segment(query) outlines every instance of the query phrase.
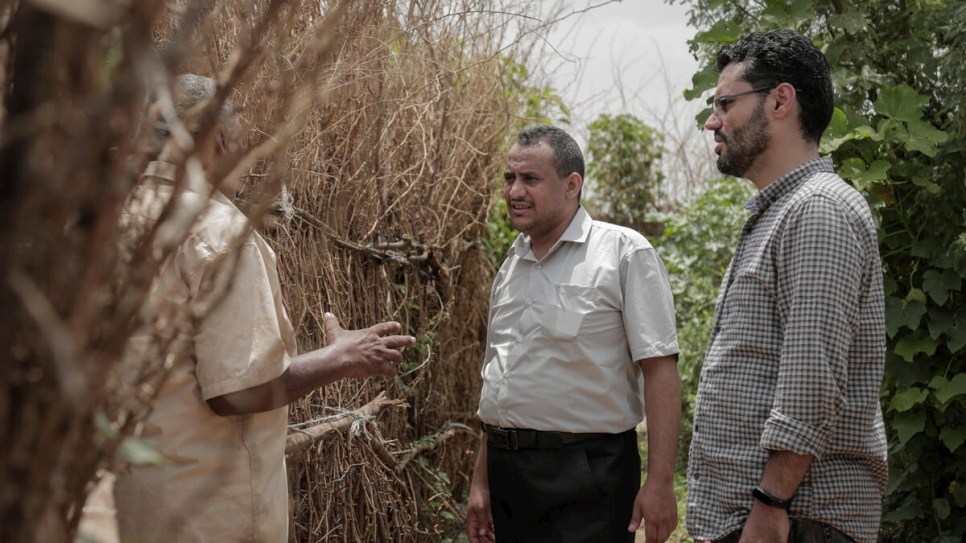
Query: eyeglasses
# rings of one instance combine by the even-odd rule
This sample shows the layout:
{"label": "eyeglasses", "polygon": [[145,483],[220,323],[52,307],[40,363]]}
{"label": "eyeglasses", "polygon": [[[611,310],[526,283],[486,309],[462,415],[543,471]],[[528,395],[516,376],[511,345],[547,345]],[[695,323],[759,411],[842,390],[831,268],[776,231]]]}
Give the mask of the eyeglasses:
{"label": "eyeglasses", "polygon": [[731,103],[741,96],[769,91],[773,90],[778,85],[771,85],[771,86],[755,88],[747,91],[719,97],[712,102],[712,110],[714,115],[719,119],[723,118],[727,113],[727,111]]}

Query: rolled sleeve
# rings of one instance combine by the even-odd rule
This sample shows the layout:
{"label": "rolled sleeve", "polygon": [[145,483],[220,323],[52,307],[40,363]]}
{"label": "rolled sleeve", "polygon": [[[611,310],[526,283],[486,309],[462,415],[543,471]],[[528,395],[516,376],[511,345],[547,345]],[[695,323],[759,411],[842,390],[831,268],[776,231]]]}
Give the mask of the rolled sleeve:
{"label": "rolled sleeve", "polygon": [[761,446],[770,450],[788,450],[821,458],[829,445],[834,427],[842,416],[848,382],[848,350],[857,325],[858,295],[861,278],[860,245],[854,234],[847,212],[829,198],[816,196],[791,215],[782,240],[778,269],[779,279],[779,306],[785,308],[784,338],[778,374],[775,400],[761,439]]}

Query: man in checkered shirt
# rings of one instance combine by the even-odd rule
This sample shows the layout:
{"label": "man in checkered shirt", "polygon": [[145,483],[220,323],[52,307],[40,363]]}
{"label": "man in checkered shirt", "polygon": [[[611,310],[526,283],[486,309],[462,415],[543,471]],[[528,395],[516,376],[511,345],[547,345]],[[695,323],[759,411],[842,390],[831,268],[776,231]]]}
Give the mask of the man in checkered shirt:
{"label": "man in checkered shirt", "polygon": [[859,193],[834,173],[831,159],[818,157],[819,140],[833,113],[833,91],[827,61],[809,39],[789,30],[750,34],[718,53],[717,68],[720,74],[712,112],[704,126],[713,133],[720,172],[752,181],[760,191],[746,206],[750,212],[719,293],[716,319],[698,387],[688,477],[687,528],[695,540],[733,542],[875,542],[879,525],[882,494],[887,480],[885,431],[879,402],[885,343],[883,286],[876,232],[867,203]]}

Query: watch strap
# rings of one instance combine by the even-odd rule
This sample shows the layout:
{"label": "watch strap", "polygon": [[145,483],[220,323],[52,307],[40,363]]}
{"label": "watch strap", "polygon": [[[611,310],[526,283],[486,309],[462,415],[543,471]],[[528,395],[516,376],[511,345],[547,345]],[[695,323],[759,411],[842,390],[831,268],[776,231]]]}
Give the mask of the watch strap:
{"label": "watch strap", "polygon": [[791,499],[781,499],[771,494],[759,486],[756,486],[752,491],[753,497],[766,505],[786,510],[790,510],[791,503]]}

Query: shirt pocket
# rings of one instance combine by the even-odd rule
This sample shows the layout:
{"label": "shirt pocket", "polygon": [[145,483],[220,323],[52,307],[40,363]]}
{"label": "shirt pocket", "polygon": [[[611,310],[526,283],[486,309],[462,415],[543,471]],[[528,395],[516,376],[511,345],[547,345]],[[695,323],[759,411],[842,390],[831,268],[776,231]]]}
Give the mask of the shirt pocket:
{"label": "shirt pocket", "polygon": [[585,319],[595,308],[599,299],[599,293],[595,287],[591,287],[568,284],[553,285],[554,292],[550,299],[544,313],[541,328],[541,335],[546,338],[565,341],[578,339],[584,335],[580,332]]}

